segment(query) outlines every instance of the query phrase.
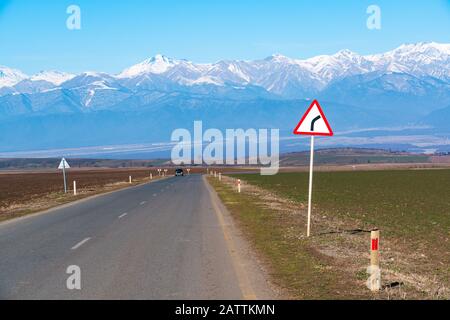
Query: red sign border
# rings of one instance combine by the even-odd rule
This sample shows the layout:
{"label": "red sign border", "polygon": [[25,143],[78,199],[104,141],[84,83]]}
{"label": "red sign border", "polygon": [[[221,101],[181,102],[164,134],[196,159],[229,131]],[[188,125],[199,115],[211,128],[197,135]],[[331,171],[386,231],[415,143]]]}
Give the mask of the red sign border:
{"label": "red sign border", "polygon": [[[322,109],[318,101],[315,98],[308,109],[303,116],[298,124],[295,128],[293,132],[294,134],[299,135],[320,136],[333,136],[334,134],[328,121],[324,114]],[[329,133],[321,133],[301,132],[297,132],[297,131],[311,110],[314,106],[315,105],[317,105],[319,112],[325,123],[329,131]]]}

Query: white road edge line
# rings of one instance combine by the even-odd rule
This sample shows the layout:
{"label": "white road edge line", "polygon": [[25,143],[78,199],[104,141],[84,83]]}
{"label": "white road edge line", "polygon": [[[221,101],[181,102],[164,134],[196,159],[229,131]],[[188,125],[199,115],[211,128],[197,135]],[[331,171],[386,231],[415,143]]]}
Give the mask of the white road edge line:
{"label": "white road edge line", "polygon": [[81,241],[71,248],[71,250],[75,250],[77,249],[87,242],[92,238],[88,237]]}
{"label": "white road edge line", "polygon": [[117,218],[120,219],[126,216],[127,214],[128,216],[128,213],[124,213]]}

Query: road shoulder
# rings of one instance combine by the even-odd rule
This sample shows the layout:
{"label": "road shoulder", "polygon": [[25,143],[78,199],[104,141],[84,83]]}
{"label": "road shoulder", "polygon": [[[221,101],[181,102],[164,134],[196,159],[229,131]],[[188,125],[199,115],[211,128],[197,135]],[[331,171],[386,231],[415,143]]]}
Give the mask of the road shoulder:
{"label": "road shoulder", "polygon": [[212,204],[224,232],[224,236],[240,283],[241,290],[245,299],[252,300],[269,300],[286,298],[286,293],[272,282],[268,271],[244,235],[242,230],[238,227],[229,211],[222,202],[217,193],[203,175],[203,180],[209,193]]}

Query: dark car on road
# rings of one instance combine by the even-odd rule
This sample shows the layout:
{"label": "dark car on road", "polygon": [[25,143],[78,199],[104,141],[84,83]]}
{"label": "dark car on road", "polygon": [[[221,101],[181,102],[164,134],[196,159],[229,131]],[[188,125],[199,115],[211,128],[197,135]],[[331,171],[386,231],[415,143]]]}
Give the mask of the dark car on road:
{"label": "dark car on road", "polygon": [[175,176],[184,176],[184,172],[183,169],[178,168],[178,169],[175,170]]}

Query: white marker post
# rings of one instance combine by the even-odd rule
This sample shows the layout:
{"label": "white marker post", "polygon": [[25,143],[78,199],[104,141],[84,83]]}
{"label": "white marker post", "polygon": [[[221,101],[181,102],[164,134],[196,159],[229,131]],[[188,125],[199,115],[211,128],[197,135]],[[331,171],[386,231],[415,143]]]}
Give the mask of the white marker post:
{"label": "white marker post", "polygon": [[67,193],[66,173],[65,169],[69,169],[70,167],[70,166],[66,160],[65,158],[62,158],[60,163],[58,167],[58,169],[62,170],[63,174],[64,184],[64,193]]}
{"label": "white marker post", "polygon": [[190,174],[191,169],[189,168],[187,170],[189,176]]}
{"label": "white marker post", "polygon": [[129,184],[132,184],[132,178],[130,174],[129,179]]}
{"label": "white marker post", "polygon": [[150,180],[153,180],[153,176],[151,172],[150,175]]}
{"label": "white marker post", "polygon": [[312,202],[313,175],[314,161],[314,136],[333,136],[333,132],[324,114],[320,105],[317,100],[314,100],[306,112],[303,116],[295,129],[293,133],[299,135],[307,135],[311,136],[310,164],[308,196],[308,207],[307,230],[307,237],[310,237],[311,224]]}
{"label": "white marker post", "polygon": [[223,180],[222,179],[222,175],[223,174],[219,173],[219,181]]}
{"label": "white marker post", "polygon": [[76,182],[74,179],[73,184],[73,191],[75,197],[77,194],[77,189]]}
{"label": "white marker post", "polygon": [[241,193],[241,180],[239,179],[238,178],[237,183],[238,193]]}

